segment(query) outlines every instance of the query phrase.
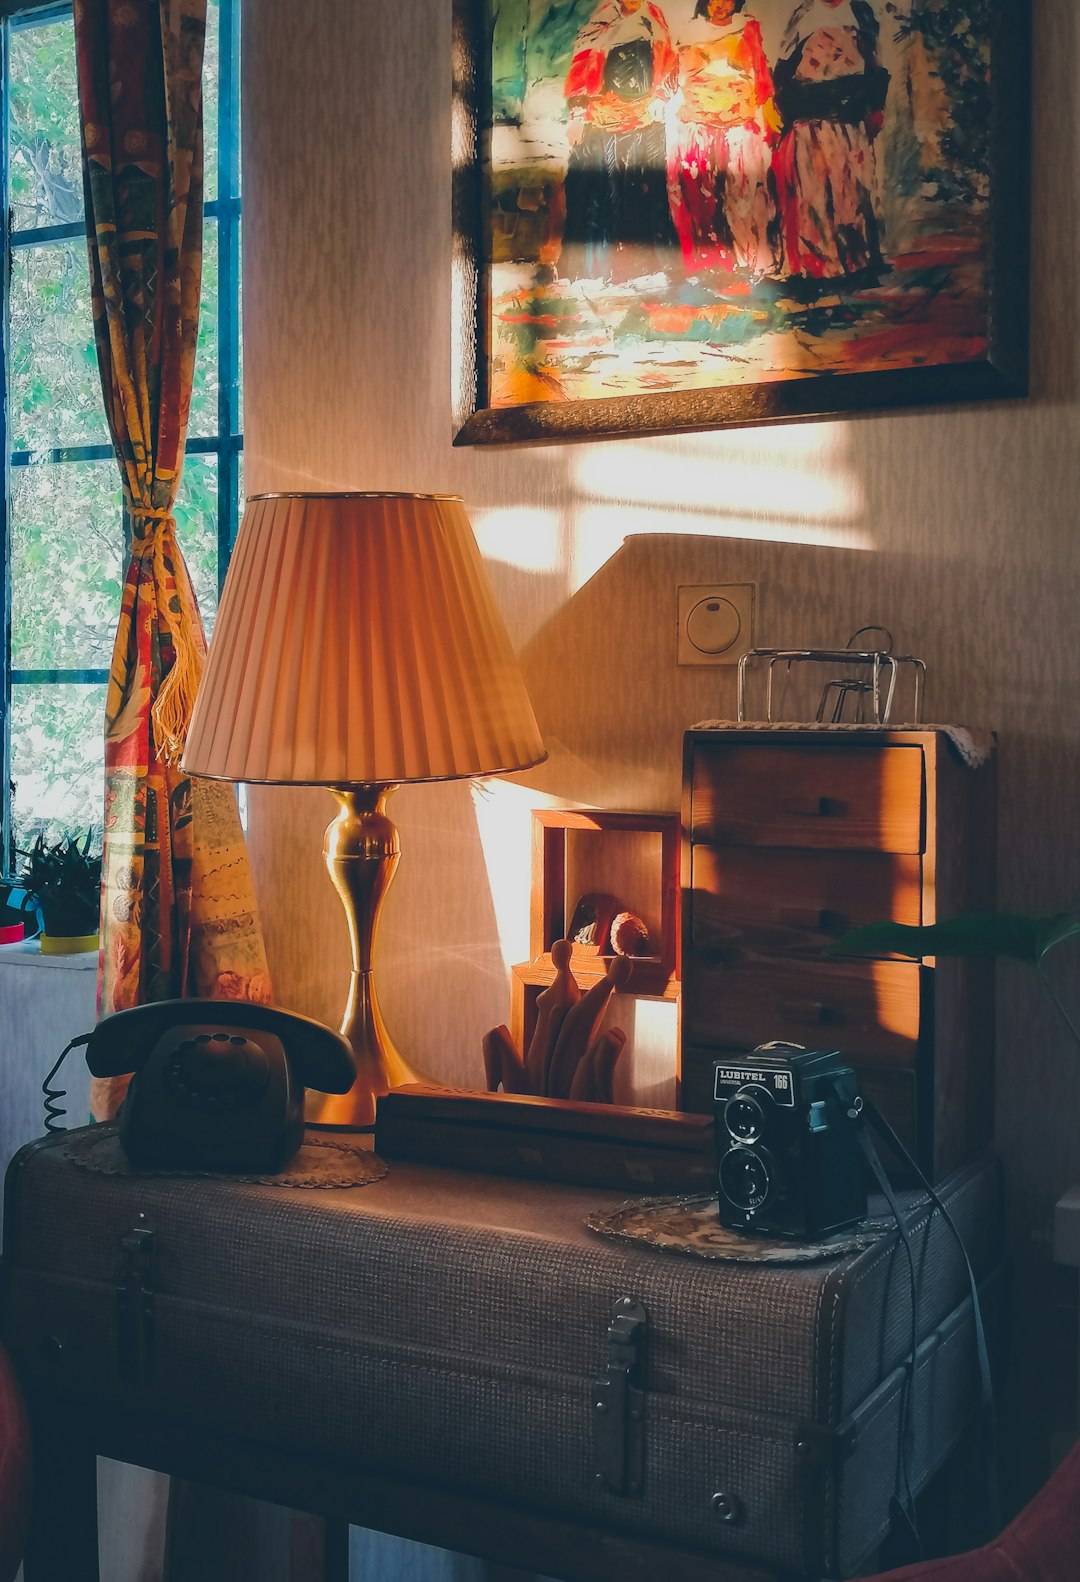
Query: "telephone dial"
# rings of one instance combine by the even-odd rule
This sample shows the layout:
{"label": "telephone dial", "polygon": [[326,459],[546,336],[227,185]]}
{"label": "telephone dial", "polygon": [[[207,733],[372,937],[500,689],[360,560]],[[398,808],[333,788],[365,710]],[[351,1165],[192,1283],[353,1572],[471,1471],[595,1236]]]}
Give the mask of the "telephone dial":
{"label": "telephone dial", "polygon": [[121,1011],[103,1019],[89,1036],[85,1056],[91,1075],[104,1078],[134,1072],[119,1115],[119,1139],[131,1163],[139,1168],[179,1168],[262,1174],[279,1173],[296,1153],[303,1140],[305,1087],[345,1094],[357,1074],[352,1050],[344,1036],[305,1016],[247,1002],[185,999],[153,1003]]}

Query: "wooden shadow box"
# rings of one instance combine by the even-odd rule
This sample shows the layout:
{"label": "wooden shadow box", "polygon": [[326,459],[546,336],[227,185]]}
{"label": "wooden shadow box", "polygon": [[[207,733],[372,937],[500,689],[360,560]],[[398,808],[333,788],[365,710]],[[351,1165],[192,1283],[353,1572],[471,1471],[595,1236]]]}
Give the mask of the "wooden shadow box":
{"label": "wooden shadow box", "polygon": [[[554,942],[566,936],[579,897],[596,891],[616,896],[621,909],[636,913],[648,928],[650,953],[632,958],[632,976],[625,993],[646,998],[676,1000],[679,992],[680,864],[681,819],[679,814],[567,809],[534,810],[530,924],[530,961],[512,968],[511,1032],[520,1049],[527,1046],[534,1027],[536,997],[555,977],[550,951]],[[591,945],[573,945],[571,969],[583,989],[604,976],[611,958]]]}

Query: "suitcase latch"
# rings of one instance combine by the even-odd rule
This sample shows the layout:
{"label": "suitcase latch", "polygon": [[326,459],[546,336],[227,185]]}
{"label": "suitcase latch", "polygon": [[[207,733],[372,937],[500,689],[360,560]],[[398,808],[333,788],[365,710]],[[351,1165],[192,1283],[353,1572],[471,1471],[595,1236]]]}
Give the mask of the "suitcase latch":
{"label": "suitcase latch", "polygon": [[117,1287],[117,1339],[119,1375],[124,1382],[142,1388],[152,1381],[154,1366],[154,1283],[155,1245],[153,1232],[146,1228],[136,1228],[121,1237],[122,1263],[120,1281]]}
{"label": "suitcase latch", "polygon": [[835,1427],[804,1421],[797,1425],[795,1437],[795,1449],[802,1462],[812,1468],[826,1470],[835,1475],[840,1465],[854,1454],[857,1441],[857,1431],[853,1424]]}
{"label": "suitcase latch", "polygon": [[648,1316],[643,1304],[628,1296],[617,1301],[607,1332],[608,1351],[606,1373],[594,1386],[593,1403],[594,1476],[597,1487],[618,1495],[640,1495],[643,1485],[645,1432],[645,1357]]}

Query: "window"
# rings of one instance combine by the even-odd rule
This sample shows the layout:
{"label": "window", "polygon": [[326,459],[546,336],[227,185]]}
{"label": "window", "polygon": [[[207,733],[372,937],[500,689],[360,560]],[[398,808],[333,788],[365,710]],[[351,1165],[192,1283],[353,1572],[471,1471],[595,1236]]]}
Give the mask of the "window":
{"label": "window", "polygon": [[[10,872],[39,831],[51,839],[91,828],[100,842],[103,793],[103,718],[106,684],[126,562],[126,532],[119,476],[104,417],[93,336],[83,208],[73,19],[70,3],[32,7],[3,21],[1,168],[8,214],[4,357],[7,409],[0,426],[5,457],[0,584],[8,637],[0,654],[0,718],[2,722],[3,848]],[[236,529],[242,489],[239,286],[240,210],[238,83],[239,0],[209,0],[204,82],[205,213],[202,301],[197,359],[184,473],[174,514],[209,636]]]}

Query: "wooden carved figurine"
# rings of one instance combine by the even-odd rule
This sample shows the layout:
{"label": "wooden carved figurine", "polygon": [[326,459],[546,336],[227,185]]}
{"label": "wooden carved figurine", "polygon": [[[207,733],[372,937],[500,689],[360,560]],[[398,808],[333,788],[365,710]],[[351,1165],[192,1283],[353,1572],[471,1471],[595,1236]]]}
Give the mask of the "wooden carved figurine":
{"label": "wooden carved figurine", "polygon": [[482,1042],[488,1090],[594,1102],[612,1103],[614,1069],[627,1039],[619,1028],[600,1029],[612,994],[626,987],[633,969],[627,957],[616,956],[609,964],[606,976],[582,993],[570,970],[571,946],[568,940],[555,941],[551,953],[556,978],[538,996],[536,1026],[524,1058],[515,1046],[505,1025],[490,1031]]}

